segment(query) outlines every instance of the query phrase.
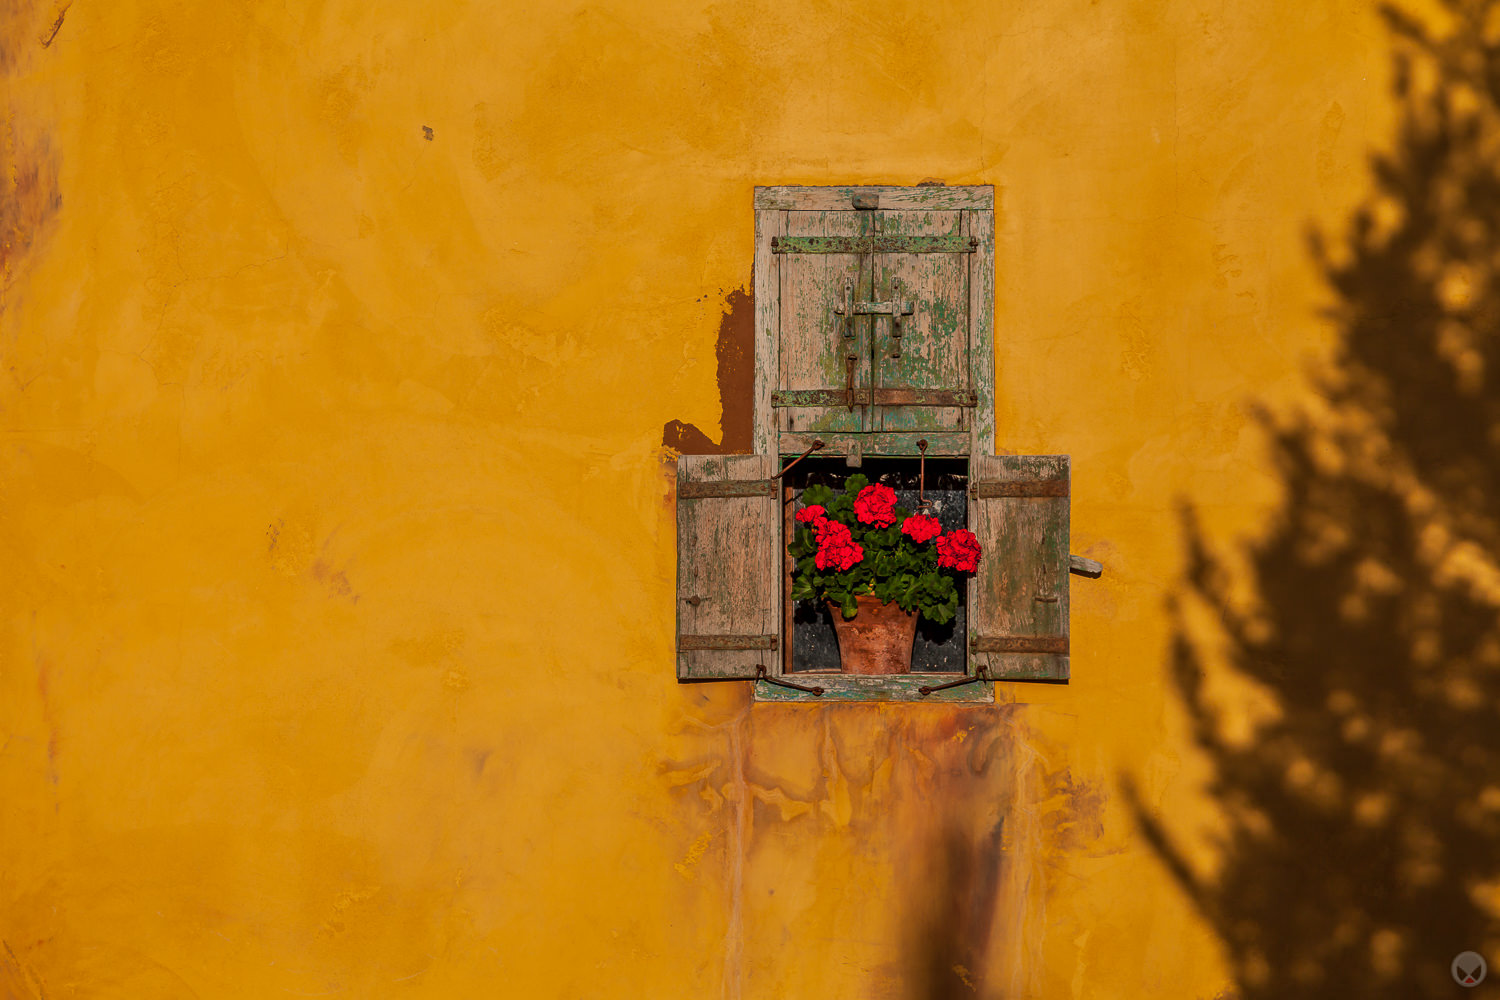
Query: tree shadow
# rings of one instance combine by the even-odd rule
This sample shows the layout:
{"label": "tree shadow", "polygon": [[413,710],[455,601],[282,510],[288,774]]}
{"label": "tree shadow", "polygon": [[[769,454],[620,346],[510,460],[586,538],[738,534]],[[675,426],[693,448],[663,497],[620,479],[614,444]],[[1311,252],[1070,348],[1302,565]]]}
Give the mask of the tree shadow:
{"label": "tree shadow", "polygon": [[[1196,865],[1183,840],[1125,783],[1145,836],[1222,941],[1241,1000],[1347,997],[1413,1000],[1456,995],[1449,963],[1467,949],[1495,958],[1500,939],[1500,371],[1500,3],[1445,1],[1452,25],[1441,35],[1393,8],[1383,11],[1396,43],[1394,85],[1400,124],[1391,153],[1374,159],[1374,191],[1350,221],[1337,258],[1318,235],[1309,244],[1333,292],[1340,342],[1330,367],[1316,377],[1322,405],[1296,415],[1262,415],[1285,492],[1277,517],[1234,572],[1214,554],[1190,510],[1182,513],[1189,561],[1170,608],[1176,624],[1169,670],[1211,770],[1208,787],[1225,821],[1214,863]],[[1218,691],[1221,683],[1249,682],[1270,708],[1248,730],[1243,702],[1230,709]]]}

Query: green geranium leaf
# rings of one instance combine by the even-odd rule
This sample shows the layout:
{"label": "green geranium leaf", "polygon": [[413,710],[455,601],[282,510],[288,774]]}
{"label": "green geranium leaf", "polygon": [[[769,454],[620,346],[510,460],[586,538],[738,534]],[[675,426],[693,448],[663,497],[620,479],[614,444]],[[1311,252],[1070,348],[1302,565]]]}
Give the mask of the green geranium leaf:
{"label": "green geranium leaf", "polygon": [[801,500],[804,506],[820,505],[825,507],[834,496],[833,490],[824,484],[814,484],[807,487],[801,495]]}

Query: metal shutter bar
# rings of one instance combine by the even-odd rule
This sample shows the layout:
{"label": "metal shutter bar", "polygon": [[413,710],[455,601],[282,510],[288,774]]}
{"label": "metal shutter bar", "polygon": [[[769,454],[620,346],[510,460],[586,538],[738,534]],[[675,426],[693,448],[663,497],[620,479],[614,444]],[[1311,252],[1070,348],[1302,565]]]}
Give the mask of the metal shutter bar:
{"label": "metal shutter bar", "polygon": [[778,638],[774,635],[702,635],[680,634],[678,638],[678,650],[777,650]]}
{"label": "metal shutter bar", "polygon": [[773,254],[795,253],[814,254],[924,253],[972,253],[978,250],[978,238],[958,235],[908,235],[890,234],[862,236],[781,236],[772,238],[771,249]]}
{"label": "metal shutter bar", "polygon": [[971,636],[970,652],[1069,654],[1069,638],[1065,636]]}
{"label": "metal shutter bar", "polygon": [[[852,392],[853,403],[857,405],[875,405],[903,406],[977,407],[977,396],[973,391],[959,390],[895,388],[854,388]],[[772,394],[772,407],[830,406],[848,405],[852,390],[844,389],[781,390]]]}
{"label": "metal shutter bar", "polygon": [[1070,497],[1070,479],[1054,479],[1052,480],[1006,481],[985,481],[971,484],[969,494],[972,499]]}
{"label": "metal shutter bar", "polygon": [[702,482],[683,482],[679,484],[678,497],[684,499],[735,498],[777,496],[777,487],[775,482],[768,480],[740,480],[736,481]]}

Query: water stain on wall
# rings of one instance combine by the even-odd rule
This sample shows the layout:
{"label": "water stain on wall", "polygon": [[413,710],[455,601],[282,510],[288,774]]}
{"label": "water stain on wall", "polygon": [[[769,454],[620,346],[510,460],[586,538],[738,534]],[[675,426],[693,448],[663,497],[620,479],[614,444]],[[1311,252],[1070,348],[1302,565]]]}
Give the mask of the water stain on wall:
{"label": "water stain on wall", "polygon": [[[0,200],[0,312],[10,305],[9,290],[22,265],[45,234],[61,206],[58,178],[58,160],[48,131],[20,111],[14,98],[6,102],[3,138],[4,161],[8,166],[3,179],[4,193]],[[50,44],[59,28],[62,9],[49,15],[42,6],[10,0],[0,7],[0,71],[14,78],[34,54]]]}
{"label": "water stain on wall", "polygon": [[[745,694],[693,701],[672,758],[658,772],[675,797],[685,876],[721,880],[726,891],[724,977],[725,996],[787,995],[829,987],[818,971],[802,968],[767,981],[765,969],[749,958],[765,949],[754,928],[777,927],[790,940],[842,940],[845,982],[851,969],[863,980],[860,995],[928,1000],[991,995],[1025,995],[1039,962],[1050,869],[1065,855],[1089,850],[1102,828],[1103,794],[1048,763],[1051,753],[1026,723],[1024,706],[756,706]],[[843,941],[849,926],[867,927],[858,941]]]}
{"label": "water stain on wall", "polygon": [[728,293],[716,343],[717,377],[722,413],[722,440],[716,443],[694,424],[672,419],[664,425],[662,444],[680,454],[747,454],[751,452],[753,414],[754,352],[754,299],[742,288]]}

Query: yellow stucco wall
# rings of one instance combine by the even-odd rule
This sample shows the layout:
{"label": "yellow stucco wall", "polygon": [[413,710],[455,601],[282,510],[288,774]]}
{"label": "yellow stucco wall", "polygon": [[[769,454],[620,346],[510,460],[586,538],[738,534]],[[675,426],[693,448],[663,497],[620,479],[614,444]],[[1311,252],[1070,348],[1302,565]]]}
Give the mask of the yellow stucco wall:
{"label": "yellow stucco wall", "polygon": [[[1214,818],[1165,676],[1166,594],[1182,557],[1173,503],[1188,498],[1218,537],[1251,530],[1277,496],[1247,406],[1302,393],[1301,369],[1330,339],[1303,233],[1337,223],[1367,189],[1365,158],[1391,122],[1385,29],[1362,5],[1294,2],[762,3],[289,3],[10,0],[5,6],[5,270],[0,362],[0,995],[19,997],[936,997],[947,974],[1004,998],[1211,997],[1228,985],[1219,948],[1144,841],[1118,791],[1126,777],[1207,859]],[[680,687],[673,680],[673,467],[661,427],[678,419],[720,436],[715,347],[727,294],[750,286],[753,184],[914,183],[927,177],[997,188],[997,421],[1000,448],[1073,455],[1073,550],[1106,563],[1103,580],[1074,582],[1072,684],[1001,687],[996,708],[752,706],[742,685]]]}

